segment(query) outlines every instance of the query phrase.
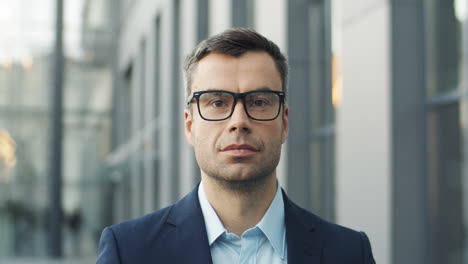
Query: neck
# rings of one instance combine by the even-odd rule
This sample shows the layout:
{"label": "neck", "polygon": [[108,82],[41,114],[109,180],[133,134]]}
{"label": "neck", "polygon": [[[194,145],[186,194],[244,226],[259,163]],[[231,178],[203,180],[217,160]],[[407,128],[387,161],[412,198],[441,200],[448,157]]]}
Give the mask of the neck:
{"label": "neck", "polygon": [[261,220],[268,209],[275,195],[277,189],[276,172],[269,176],[265,183],[256,187],[255,189],[247,192],[241,192],[228,189],[217,182],[202,172],[202,183],[208,200],[220,219],[227,231],[234,233],[240,237],[245,230],[253,227]]}

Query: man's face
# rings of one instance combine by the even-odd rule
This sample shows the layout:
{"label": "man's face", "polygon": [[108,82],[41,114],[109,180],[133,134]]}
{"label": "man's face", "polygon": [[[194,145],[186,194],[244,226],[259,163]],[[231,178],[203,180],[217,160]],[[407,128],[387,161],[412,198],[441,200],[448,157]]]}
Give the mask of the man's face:
{"label": "man's face", "polygon": [[[288,130],[288,108],[284,109],[276,119],[271,121],[258,121],[250,119],[247,115],[242,104],[242,100],[237,100],[233,115],[225,121],[207,121],[202,119],[198,112],[196,102],[191,104],[191,111],[185,110],[185,131],[188,141],[194,148],[196,158],[202,172],[202,176],[208,176],[222,182],[229,183],[255,182],[266,178],[276,176],[275,170],[280,158],[281,145],[286,141]],[[200,60],[193,74],[191,92],[210,90],[223,90],[240,93],[261,89],[268,89],[281,92],[281,79],[272,58],[265,52],[248,52],[239,57],[235,57],[217,53],[213,53]]]}

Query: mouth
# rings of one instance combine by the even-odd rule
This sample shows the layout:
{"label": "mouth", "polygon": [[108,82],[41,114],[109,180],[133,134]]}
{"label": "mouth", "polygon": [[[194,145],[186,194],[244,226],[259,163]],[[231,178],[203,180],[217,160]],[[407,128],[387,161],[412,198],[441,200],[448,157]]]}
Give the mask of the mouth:
{"label": "mouth", "polygon": [[223,148],[220,152],[233,156],[240,157],[245,157],[253,155],[258,152],[259,152],[259,149],[249,144],[232,144]]}

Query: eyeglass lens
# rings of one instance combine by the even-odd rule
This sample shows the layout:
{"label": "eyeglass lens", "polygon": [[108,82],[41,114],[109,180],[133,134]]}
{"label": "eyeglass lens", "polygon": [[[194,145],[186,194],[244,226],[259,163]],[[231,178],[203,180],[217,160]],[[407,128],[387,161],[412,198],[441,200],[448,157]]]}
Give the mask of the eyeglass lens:
{"label": "eyeglass lens", "polygon": [[[230,93],[217,91],[207,92],[200,95],[199,100],[199,105],[200,113],[204,118],[216,120],[224,119],[231,115],[231,113],[234,109],[235,99],[234,95]],[[245,108],[249,116],[255,119],[266,120],[275,118],[279,112],[280,104],[280,96],[276,93],[265,91],[260,91],[247,94],[244,99]]]}

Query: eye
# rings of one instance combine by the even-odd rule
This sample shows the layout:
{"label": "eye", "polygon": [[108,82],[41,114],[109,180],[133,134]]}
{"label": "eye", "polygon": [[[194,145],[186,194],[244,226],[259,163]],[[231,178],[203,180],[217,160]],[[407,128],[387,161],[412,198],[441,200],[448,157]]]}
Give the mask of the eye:
{"label": "eye", "polygon": [[268,103],[266,100],[262,99],[255,99],[254,101],[253,99],[252,106],[257,107],[263,107],[269,104]]}
{"label": "eye", "polygon": [[255,98],[251,98],[251,100],[248,100],[248,106],[254,108],[264,108],[269,106],[270,105],[270,101],[268,99],[261,97],[257,97]]}
{"label": "eye", "polygon": [[220,99],[216,99],[211,101],[210,102],[210,106],[212,106],[214,108],[221,108],[226,106],[227,105],[225,101],[226,100]]}

